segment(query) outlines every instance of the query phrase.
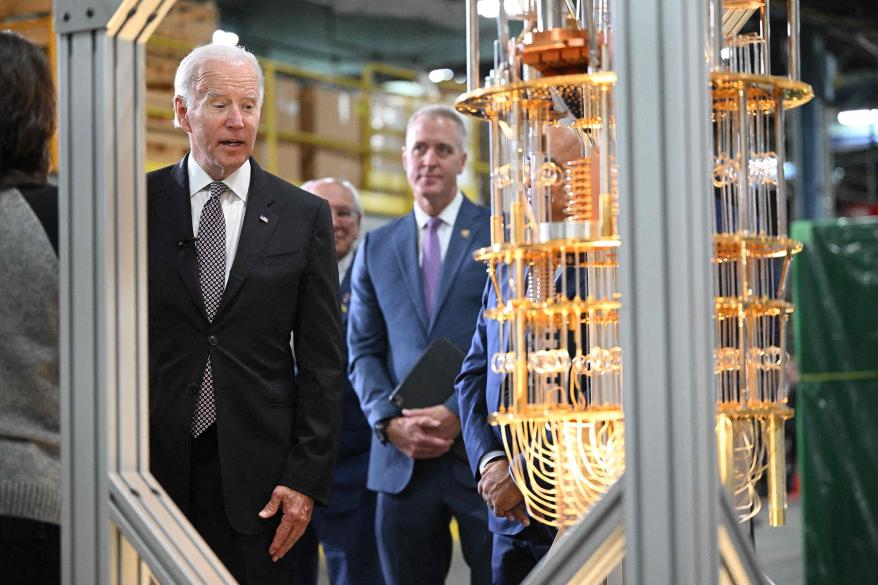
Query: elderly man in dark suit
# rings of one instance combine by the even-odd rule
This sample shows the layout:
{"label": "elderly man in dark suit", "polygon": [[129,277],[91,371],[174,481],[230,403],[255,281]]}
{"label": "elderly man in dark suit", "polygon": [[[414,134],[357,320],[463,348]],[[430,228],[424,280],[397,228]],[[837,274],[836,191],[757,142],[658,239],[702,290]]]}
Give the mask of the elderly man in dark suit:
{"label": "elderly man in dark suit", "polygon": [[452,543],[449,527],[450,518],[457,518],[464,557],[471,569],[471,583],[490,583],[490,543],[486,510],[479,497],[467,463],[449,450],[460,433],[459,407],[450,381],[446,402],[427,408],[402,411],[388,399],[393,390],[410,372],[432,341],[444,337],[464,351],[469,347],[486,278],[485,268],[473,259],[473,251],[490,244],[489,211],[468,201],[457,188],[457,177],[465,167],[464,126],[455,111],[438,105],[418,110],[409,121],[402,161],[414,196],[414,212],[367,234],[357,253],[352,276],[352,295],[348,328],[349,374],[369,422],[375,431],[370,458],[368,486],[378,492],[376,529],[382,567],[387,585],[443,584],[450,564]]}
{"label": "elderly man in dark suit", "polygon": [[[376,494],[367,488],[367,475],[372,432],[364,416],[357,396],[348,382],[343,390],[342,430],[339,454],[329,507],[315,509],[311,525],[292,551],[296,558],[294,585],[315,585],[318,580],[318,543],[322,545],[328,568],[329,580],[332,585],[384,585],[376,547],[375,530]],[[351,269],[355,255],[355,247],[359,238],[363,212],[358,192],[350,182],[331,177],[306,182],[301,187],[327,200],[332,210],[333,230],[340,283],[340,303],[343,330],[347,328],[350,299]]]}
{"label": "elderly man in dark suit", "polygon": [[[149,331],[150,341],[150,464],[153,474],[241,584],[289,584],[291,557],[284,555],[308,526],[314,502],[328,502],[339,436],[343,361],[336,266],[328,203],[263,171],[251,157],[263,94],[263,77],[255,57],[240,47],[213,45],[197,48],[180,63],[175,80],[175,123],[189,135],[191,151],[178,164],[148,174]],[[291,333],[295,341],[295,360],[290,345]]]}
{"label": "elderly man in dark suit", "polygon": [[[548,551],[556,534],[556,529],[532,519],[528,514],[522,493],[513,480],[504,448],[500,427],[488,424],[489,415],[499,410],[503,403],[502,393],[505,377],[488,366],[492,356],[503,350],[498,321],[484,318],[485,309],[496,309],[498,302],[495,289],[489,281],[483,294],[482,306],[469,351],[456,381],[463,435],[473,474],[478,481],[478,489],[489,509],[489,525],[493,535],[492,568],[494,585],[517,585],[523,581]],[[547,130],[549,154],[556,164],[581,158],[582,144],[575,131],[560,127],[551,127]],[[563,221],[567,197],[564,192],[564,182],[558,182],[552,188],[551,221]],[[567,296],[572,299],[578,289],[584,289],[584,281],[577,283],[575,271],[571,270],[567,281]],[[508,275],[504,269],[497,274],[503,298],[509,296]],[[600,189],[595,181],[592,196],[596,198]],[[596,165],[599,159],[593,154],[591,163]],[[560,274],[555,284],[560,288]]]}

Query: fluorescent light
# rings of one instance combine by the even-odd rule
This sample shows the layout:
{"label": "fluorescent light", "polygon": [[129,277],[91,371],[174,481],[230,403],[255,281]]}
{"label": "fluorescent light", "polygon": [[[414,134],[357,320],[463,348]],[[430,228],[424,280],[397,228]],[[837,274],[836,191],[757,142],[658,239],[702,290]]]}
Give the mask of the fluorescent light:
{"label": "fluorescent light", "polygon": [[383,88],[388,92],[391,93],[413,97],[421,97],[426,94],[424,86],[414,81],[400,80],[390,80],[382,84]]}
{"label": "fluorescent light", "polygon": [[[499,0],[478,0],[477,9],[479,15],[486,18],[496,18],[499,13]],[[523,4],[522,0],[505,0],[504,5],[507,15],[514,16],[520,16],[523,12]]]}
{"label": "fluorescent light", "polygon": [[487,18],[496,18],[499,13],[499,0],[478,0],[477,11],[480,16]]}
{"label": "fluorescent light", "polygon": [[228,32],[221,30],[216,30],[212,36],[212,43],[222,45],[236,46],[239,41],[238,35],[232,32]]}
{"label": "fluorescent light", "polygon": [[454,73],[451,69],[447,68],[443,68],[441,69],[435,69],[429,72],[428,77],[431,82],[435,83],[439,83],[445,81],[451,81],[454,77]]}
{"label": "fluorescent light", "polygon": [[849,110],[838,112],[837,119],[841,125],[855,128],[870,127],[868,126],[878,125],[878,109],[862,109],[858,110]]}

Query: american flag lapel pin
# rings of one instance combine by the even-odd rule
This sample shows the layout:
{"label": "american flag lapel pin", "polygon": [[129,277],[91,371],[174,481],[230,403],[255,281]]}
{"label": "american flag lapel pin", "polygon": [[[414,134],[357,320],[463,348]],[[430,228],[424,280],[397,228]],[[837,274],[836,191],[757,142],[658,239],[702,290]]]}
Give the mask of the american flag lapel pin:
{"label": "american flag lapel pin", "polygon": [[260,218],[260,221],[267,224],[269,223],[269,219],[264,215],[260,215],[259,220]]}

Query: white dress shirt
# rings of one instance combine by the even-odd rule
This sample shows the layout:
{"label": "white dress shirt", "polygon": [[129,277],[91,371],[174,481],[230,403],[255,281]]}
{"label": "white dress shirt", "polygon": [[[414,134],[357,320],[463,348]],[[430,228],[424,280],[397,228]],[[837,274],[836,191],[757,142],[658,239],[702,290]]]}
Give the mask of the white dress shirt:
{"label": "white dress shirt", "polygon": [[[438,218],[443,221],[437,229],[437,235],[440,246],[440,254],[443,262],[449,245],[453,229],[453,227],[463,201],[463,196],[462,192],[458,191],[454,198],[439,215]],[[421,209],[416,202],[414,208],[415,219],[418,230],[419,267],[423,265],[423,244],[427,226],[431,216]]]}
{"label": "white dress shirt", "polygon": [[[225,220],[226,248],[225,284],[227,284],[229,275],[235,256],[241,232],[251,176],[251,166],[248,159],[241,167],[221,181],[229,188],[219,197]],[[197,237],[202,209],[210,197],[209,185],[214,181],[190,155],[188,159],[188,173],[193,233]]]}

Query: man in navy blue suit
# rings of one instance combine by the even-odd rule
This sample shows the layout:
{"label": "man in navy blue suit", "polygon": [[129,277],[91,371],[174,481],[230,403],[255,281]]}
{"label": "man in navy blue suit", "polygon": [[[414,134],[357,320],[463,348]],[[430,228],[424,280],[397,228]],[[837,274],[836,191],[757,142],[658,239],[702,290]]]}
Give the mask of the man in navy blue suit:
{"label": "man in navy blue suit", "polygon": [[[318,543],[322,545],[328,568],[330,584],[335,585],[384,585],[375,541],[375,516],[376,494],[366,487],[370,445],[372,432],[364,416],[352,386],[346,381],[342,407],[342,431],[337,465],[328,507],[315,507],[310,525],[293,550],[295,558],[294,585],[316,585],[318,574]],[[306,182],[302,188],[328,201],[332,213],[333,231],[340,284],[340,305],[343,329],[347,329],[351,273],[363,213],[359,195],[355,187],[348,181],[335,178],[324,178]]]}
{"label": "man in navy blue suit", "polygon": [[[464,439],[473,474],[479,482],[478,489],[489,509],[489,525],[493,534],[492,571],[494,585],[516,585],[522,582],[548,550],[555,536],[555,529],[531,519],[527,514],[522,493],[511,477],[499,427],[489,425],[488,416],[500,408],[503,377],[488,366],[492,356],[501,351],[498,321],[484,318],[484,309],[497,307],[497,299],[493,286],[489,281],[483,295],[483,308],[480,313],[469,351],[456,382]],[[548,150],[557,164],[580,157],[581,143],[572,129],[549,128]],[[563,220],[563,208],[566,201],[562,182],[553,186],[551,215],[553,221]],[[498,275],[504,296],[508,295],[506,274],[502,272]]]}
{"label": "man in navy blue suit", "polygon": [[466,200],[456,183],[466,161],[464,124],[452,109],[431,105],[416,112],[409,120],[402,159],[415,201],[413,212],[365,236],[354,263],[348,335],[349,374],[368,420],[374,430],[369,467],[368,488],[378,491],[376,529],[382,567],[387,585],[442,585],[450,565],[452,542],[448,524],[453,516],[457,520],[464,557],[470,567],[472,584],[489,584],[491,539],[487,526],[487,512],[478,494],[467,462],[449,450],[460,432],[459,406],[450,383],[448,400],[434,407],[401,411],[388,399],[392,391],[410,372],[432,341],[444,337],[464,351],[469,347],[486,278],[484,266],[473,259],[473,251],[490,244],[489,211]]}

